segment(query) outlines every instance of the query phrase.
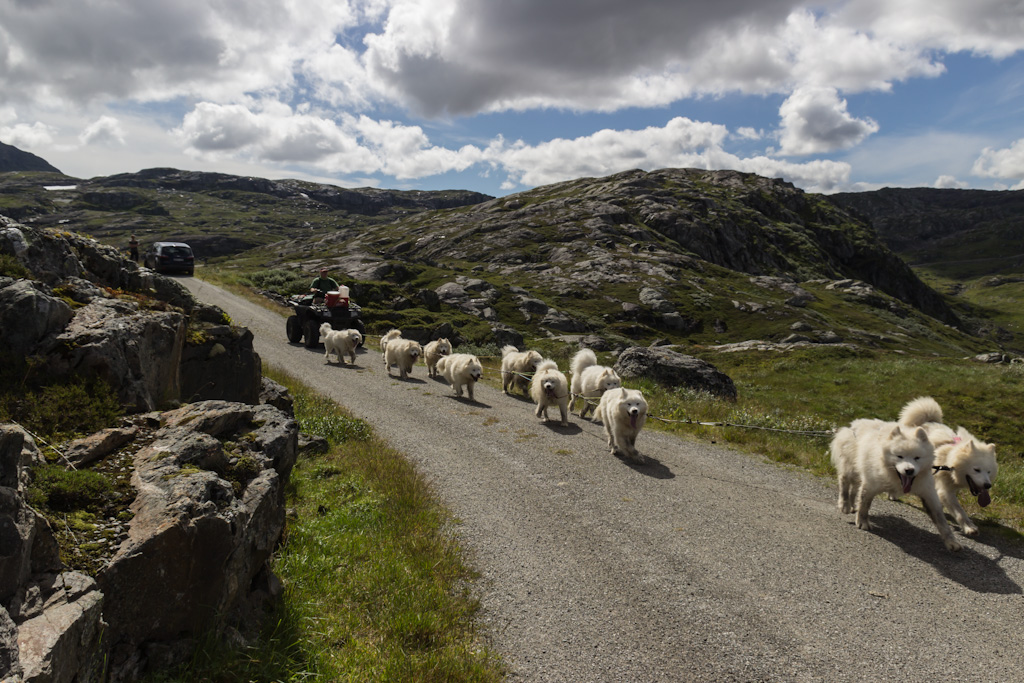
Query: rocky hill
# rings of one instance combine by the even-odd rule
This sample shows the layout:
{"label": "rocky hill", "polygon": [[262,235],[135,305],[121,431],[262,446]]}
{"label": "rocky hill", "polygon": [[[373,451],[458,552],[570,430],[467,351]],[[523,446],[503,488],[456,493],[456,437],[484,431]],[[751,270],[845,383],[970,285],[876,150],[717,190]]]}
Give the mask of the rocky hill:
{"label": "rocky hill", "polygon": [[1024,262],[1024,191],[991,191],[918,188],[906,189],[884,188],[878,191],[830,195],[830,200],[870,223],[889,247],[902,255],[909,263],[926,267],[961,278],[971,278],[1012,272],[1019,273]]}
{"label": "rocky hill", "polygon": [[20,171],[60,173],[60,171],[40,157],[12,146],[0,142],[0,173],[15,171]]}
{"label": "rocky hill", "polygon": [[[288,272],[297,284],[323,265],[346,278],[359,302],[367,305],[370,330],[393,324],[429,329],[456,314],[469,339],[485,341],[510,330],[526,336],[598,333],[612,346],[659,340],[714,345],[760,340],[777,343],[793,336],[853,341],[875,346],[916,350],[964,355],[990,343],[977,335],[995,332],[928,286],[876,235],[872,214],[823,196],[807,194],[782,181],[729,171],[670,169],[651,172],[633,171],[557,184],[497,199],[470,192],[404,192],[364,188],[356,190],[294,180],[272,180],[160,168],[84,181],[46,173],[0,173],[0,212],[34,226],[64,226],[123,248],[132,232],[144,242],[172,239],[190,242],[201,263],[223,263],[244,271],[272,269]],[[998,330],[999,343],[1012,345],[1013,337]]]}
{"label": "rocky hill", "polygon": [[[369,304],[367,320],[409,326],[411,318],[440,320],[449,308],[488,322],[492,331],[512,327],[527,336],[586,334],[602,337],[610,348],[658,340],[711,346],[757,339],[770,342],[840,340],[874,346],[962,354],[981,342],[955,330],[967,327],[941,296],[920,281],[910,268],[880,241],[869,226],[820,196],[806,194],[785,182],[737,172],[667,169],[653,172],[636,171],[557,184],[453,210],[414,214],[393,222],[279,242],[245,254],[251,264],[302,273],[323,264],[352,277],[356,299]],[[367,287],[361,283],[384,281],[391,288]]]}
{"label": "rocky hill", "polygon": [[85,180],[49,173],[0,173],[0,214],[22,222],[45,227],[72,225],[75,229],[113,244],[127,245],[128,235],[135,232],[144,244],[160,240],[187,241],[202,258],[234,255],[254,247],[315,232],[359,227],[393,220],[410,213],[453,208],[490,199],[487,195],[464,191],[399,191],[370,188],[350,189],[296,180],[275,180],[160,168]]}

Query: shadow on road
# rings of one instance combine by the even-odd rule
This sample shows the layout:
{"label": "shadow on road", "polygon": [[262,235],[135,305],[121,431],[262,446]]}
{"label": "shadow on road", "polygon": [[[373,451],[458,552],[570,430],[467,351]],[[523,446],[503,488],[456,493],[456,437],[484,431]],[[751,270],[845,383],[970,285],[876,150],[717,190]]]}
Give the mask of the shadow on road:
{"label": "shadow on road", "polygon": [[478,400],[472,400],[465,396],[457,396],[452,393],[449,393],[444,397],[460,403],[475,407],[487,409],[491,409],[493,407]]}
{"label": "shadow on road", "polygon": [[622,462],[633,470],[641,474],[657,479],[671,479],[675,477],[674,473],[665,465],[655,458],[648,456],[644,456],[644,462],[638,462],[619,456],[615,456]]}
{"label": "shadow on road", "polygon": [[[900,517],[882,515],[871,518],[875,533],[881,538],[892,543],[908,554],[932,566],[945,577],[975,592],[1007,595],[1024,593],[1021,587],[1013,581],[999,565],[997,561],[984,556],[966,545],[958,554],[947,550],[938,534],[933,528],[923,529]],[[964,543],[964,538],[957,533],[958,540]]]}
{"label": "shadow on road", "polygon": [[538,425],[545,427],[551,431],[559,434],[568,435],[576,435],[583,432],[582,428],[578,425],[570,422],[565,426],[561,425],[557,418],[553,419],[550,419],[546,422],[538,421]]}

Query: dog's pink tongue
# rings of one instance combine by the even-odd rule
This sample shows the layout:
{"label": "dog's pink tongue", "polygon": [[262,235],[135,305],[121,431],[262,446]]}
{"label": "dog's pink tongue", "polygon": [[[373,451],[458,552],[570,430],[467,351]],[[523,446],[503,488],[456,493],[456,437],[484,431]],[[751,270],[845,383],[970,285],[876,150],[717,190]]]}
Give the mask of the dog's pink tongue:
{"label": "dog's pink tongue", "polygon": [[637,421],[638,417],[637,414],[631,414],[630,418],[630,422],[631,428],[636,428]]}
{"label": "dog's pink tongue", "polygon": [[982,490],[977,497],[977,502],[981,507],[985,507],[989,505],[991,501],[991,496],[987,490]]}
{"label": "dog's pink tongue", "polygon": [[912,476],[908,476],[900,472],[900,477],[903,490],[903,493],[910,493],[914,477]]}

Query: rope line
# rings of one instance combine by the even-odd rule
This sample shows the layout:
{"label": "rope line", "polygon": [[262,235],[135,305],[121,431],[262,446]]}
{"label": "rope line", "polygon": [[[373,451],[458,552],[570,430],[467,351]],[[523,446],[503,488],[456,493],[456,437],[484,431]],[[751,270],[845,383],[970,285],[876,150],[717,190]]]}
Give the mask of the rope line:
{"label": "rope line", "polygon": [[709,422],[695,421],[689,418],[679,419],[670,419],[648,414],[648,418],[668,423],[678,423],[704,426],[731,427],[749,429],[754,429],[773,432],[813,436],[831,436],[835,434],[835,430],[799,430],[776,428],[754,425],[749,425],[720,421]]}
{"label": "rope line", "polygon": [[[647,418],[666,423],[674,423],[716,427],[728,427],[757,430],[808,436],[833,436],[837,430],[799,430],[767,427],[763,426],[741,424],[724,421],[716,421],[710,422],[696,421],[689,418],[679,419],[671,419],[649,414]],[[578,399],[582,399],[585,405],[598,406],[599,399],[589,398],[579,394],[570,393],[569,396],[573,406]],[[505,371],[501,373],[521,377],[530,381],[535,373],[526,373],[515,371]]]}

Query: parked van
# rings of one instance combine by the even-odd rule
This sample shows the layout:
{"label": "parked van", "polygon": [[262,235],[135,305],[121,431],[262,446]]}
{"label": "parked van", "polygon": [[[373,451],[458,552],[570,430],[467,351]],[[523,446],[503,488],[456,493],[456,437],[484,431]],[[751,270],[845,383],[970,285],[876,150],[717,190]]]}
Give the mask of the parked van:
{"label": "parked van", "polygon": [[188,244],[179,242],[154,242],[145,253],[143,261],[144,265],[158,273],[180,272],[189,275],[194,275],[194,256],[191,248]]}

